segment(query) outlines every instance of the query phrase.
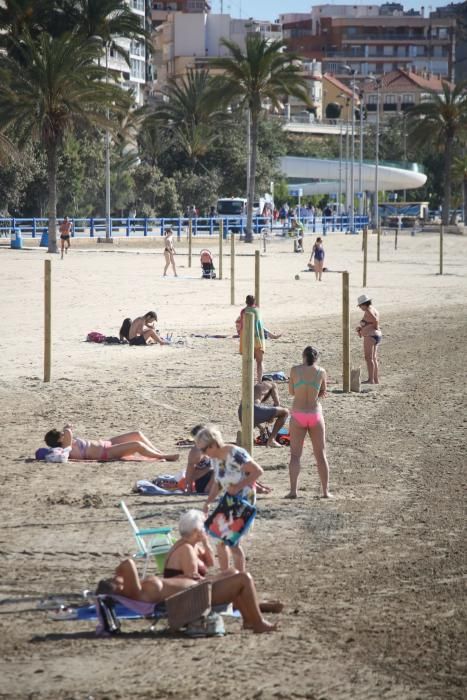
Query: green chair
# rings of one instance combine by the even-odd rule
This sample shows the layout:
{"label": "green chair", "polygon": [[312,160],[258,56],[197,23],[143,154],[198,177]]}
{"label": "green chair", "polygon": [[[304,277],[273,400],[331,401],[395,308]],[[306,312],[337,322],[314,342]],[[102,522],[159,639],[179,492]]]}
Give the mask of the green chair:
{"label": "green chair", "polygon": [[133,556],[134,559],[144,558],[143,579],[146,573],[150,557],[154,557],[158,573],[162,574],[164,569],[165,561],[168,553],[175,541],[171,527],[151,528],[139,529],[123,499],[119,504],[127,518],[131,527],[138,546],[138,550]]}

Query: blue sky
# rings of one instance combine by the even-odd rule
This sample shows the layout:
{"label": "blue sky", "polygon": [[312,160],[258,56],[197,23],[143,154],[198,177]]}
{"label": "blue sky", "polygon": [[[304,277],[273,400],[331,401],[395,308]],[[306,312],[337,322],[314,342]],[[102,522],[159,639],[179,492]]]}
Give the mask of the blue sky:
{"label": "blue sky", "polygon": [[[312,3],[312,0],[222,0],[224,14],[227,13],[234,17],[252,17],[259,19],[275,20],[281,13],[294,12],[309,12],[312,5],[326,4],[325,0]],[[429,2],[429,0],[420,2],[407,0],[402,3],[405,9],[415,9],[419,10],[421,6],[425,6],[425,11],[428,12],[428,8],[434,9],[449,4],[450,0],[445,0],[441,2]],[[212,12],[216,14],[220,12],[221,8],[221,0],[211,0]],[[354,4],[372,4],[370,0],[363,2],[356,0],[352,0]],[[351,0],[347,2],[337,2],[328,4],[351,4]]]}

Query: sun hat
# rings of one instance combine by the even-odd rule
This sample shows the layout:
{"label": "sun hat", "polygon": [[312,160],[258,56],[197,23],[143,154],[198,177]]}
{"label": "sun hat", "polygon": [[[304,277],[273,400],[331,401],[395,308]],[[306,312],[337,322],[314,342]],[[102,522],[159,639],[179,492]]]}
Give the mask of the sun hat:
{"label": "sun hat", "polygon": [[371,302],[371,298],[366,295],[367,294],[363,294],[359,296],[357,300],[357,306],[359,306],[363,304]]}

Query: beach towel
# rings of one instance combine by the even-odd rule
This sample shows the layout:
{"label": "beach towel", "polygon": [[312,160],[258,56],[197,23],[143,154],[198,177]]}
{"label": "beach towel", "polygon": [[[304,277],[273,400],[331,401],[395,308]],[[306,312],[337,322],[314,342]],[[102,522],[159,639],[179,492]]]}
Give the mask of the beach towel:
{"label": "beach towel", "polygon": [[281,382],[287,382],[288,378],[285,373],[281,371],[276,371],[278,372],[274,372],[268,373],[263,375],[262,379],[263,381],[267,380]]}
{"label": "beach towel", "polygon": [[205,529],[210,536],[222,540],[227,546],[234,546],[239,543],[240,538],[245,535],[253,523],[256,513],[256,507],[251,505],[247,500],[225,494],[220,501],[217,507],[207,519],[204,524]]}

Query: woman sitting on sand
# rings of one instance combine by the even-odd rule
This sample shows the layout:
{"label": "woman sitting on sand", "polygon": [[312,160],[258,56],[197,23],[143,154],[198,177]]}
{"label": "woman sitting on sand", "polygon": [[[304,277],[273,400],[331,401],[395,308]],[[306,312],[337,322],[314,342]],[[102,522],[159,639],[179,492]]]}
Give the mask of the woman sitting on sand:
{"label": "woman sitting on sand", "polygon": [[[109,595],[120,595],[137,601],[148,602],[156,604],[165,600],[169,597],[196,584],[193,578],[187,578],[180,576],[168,579],[152,576],[140,580],[135,563],[132,559],[126,559],[117,568],[113,578],[100,581],[97,587],[96,594]],[[245,628],[251,629],[257,633],[273,632],[278,627],[267,622],[262,616],[253,579],[248,573],[237,573],[212,582],[212,605],[233,604],[241,613]]]}
{"label": "woman sitting on sand", "polygon": [[154,324],[157,320],[157,314],[153,311],[149,311],[144,316],[136,318],[131,324],[129,332],[129,345],[142,345],[159,344],[164,345],[169,344],[167,340],[162,339],[154,328]]}
{"label": "woman sitting on sand", "polygon": [[317,350],[311,346],[307,346],[303,352],[303,363],[290,369],[289,392],[294,398],[291,411],[290,430],[290,460],[289,465],[290,487],[288,498],[296,498],[301,456],[306,435],[310,435],[322,488],[322,498],[332,498],[328,488],[329,478],[329,466],[327,461],[325,445],[325,425],[319,398],[326,396],[326,371],[315,364],[319,354]]}
{"label": "woman sitting on sand", "polygon": [[117,460],[134,455],[140,455],[157,460],[175,461],[179,459],[179,454],[165,454],[159,450],[139,431],[132,432],[105,440],[89,440],[73,436],[73,425],[67,424],[62,431],[55,429],[49,431],[45,436],[45,442],[50,448],[60,447],[65,448],[71,446],[70,459],[81,460],[89,460],[110,461]]}

